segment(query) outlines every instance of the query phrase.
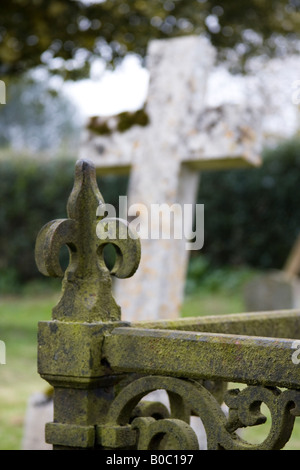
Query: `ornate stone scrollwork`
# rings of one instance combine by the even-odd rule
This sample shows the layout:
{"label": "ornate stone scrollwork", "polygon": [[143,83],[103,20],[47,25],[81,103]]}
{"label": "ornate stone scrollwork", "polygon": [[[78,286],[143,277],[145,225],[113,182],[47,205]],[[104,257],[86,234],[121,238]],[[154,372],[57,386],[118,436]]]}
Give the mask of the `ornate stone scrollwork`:
{"label": "ornate stone scrollwork", "polygon": [[[63,277],[62,295],[52,314],[52,321],[39,323],[38,369],[41,376],[54,386],[55,421],[46,426],[47,442],[52,443],[55,449],[85,449],[198,450],[200,440],[190,422],[191,416],[198,416],[202,421],[207,437],[207,449],[212,450],[273,450],[283,448],[292,433],[295,417],[300,415],[300,396],[299,373],[291,359],[294,342],[290,339],[244,336],[236,336],[232,334],[210,333],[211,322],[207,321],[205,334],[200,333],[204,325],[197,323],[191,331],[185,323],[185,333],[177,322],[169,322],[170,331],[157,330],[159,325],[136,327],[121,321],[121,310],[113,296],[111,275],[126,279],[134,274],[139,264],[141,252],[140,242],[126,221],[105,217],[106,207],[97,186],[95,167],[89,162],[81,159],[76,166],[75,183],[67,205],[67,218],[52,221],[40,230],[36,245],[36,262],[41,272],[48,276]],[[251,444],[239,435],[238,429],[258,426],[267,420],[260,410],[263,403],[269,408],[272,423],[267,437],[259,444]],[[252,334],[261,323],[261,317],[247,317],[231,323]],[[251,383],[241,390],[229,390],[224,396],[229,411],[227,416],[222,410],[225,388],[224,381]],[[113,244],[116,250],[116,261],[112,270],[107,267],[104,257],[104,249],[107,244]],[[290,331],[299,330],[299,313],[295,316],[280,313],[280,318]],[[144,402],[148,394],[162,390],[168,394],[168,407],[159,401]],[[64,273],[60,265],[60,249],[66,245],[70,252],[69,264]],[[219,328],[227,330],[231,321],[216,320]],[[270,320],[265,317],[263,332],[270,331]],[[285,390],[261,385],[286,386]],[[274,315],[271,325],[279,320]],[[285,331],[283,338],[289,338]]]}
{"label": "ornate stone scrollwork", "polygon": [[227,428],[231,433],[240,428],[259,425],[266,422],[266,417],[262,414],[260,410],[263,403],[267,405],[271,415],[271,427],[268,435],[264,441],[259,445],[254,446],[256,450],[277,450],[283,448],[290,438],[292,433],[295,419],[296,416],[300,416],[300,391],[288,390],[281,391],[280,389],[273,387],[249,386],[241,391],[237,389],[228,391],[225,397],[225,401],[229,408],[229,415],[227,424]]}
{"label": "ornate stone scrollwork", "polygon": [[[295,417],[300,415],[300,390],[288,390],[282,391],[278,389],[260,386],[249,386],[241,391],[236,389],[227,392],[225,401],[229,408],[229,413],[226,417],[215,397],[202,385],[198,382],[168,377],[148,376],[134,381],[121,390],[110,407],[106,424],[98,427],[99,443],[109,448],[128,447],[143,450],[194,450],[199,449],[197,436],[189,424],[189,420],[191,409],[202,421],[207,435],[207,449],[212,450],[274,450],[283,448],[292,433]],[[134,411],[143,397],[154,391],[163,389],[168,393],[170,404],[170,416],[160,416],[156,419],[150,415],[140,414],[137,418]],[[266,404],[270,410],[272,423],[268,437],[260,444],[251,444],[242,439],[236,432],[239,428],[261,425],[266,419],[260,411],[262,402]],[[152,408],[153,413],[157,408],[158,404]],[[152,407],[148,403],[149,411]]]}

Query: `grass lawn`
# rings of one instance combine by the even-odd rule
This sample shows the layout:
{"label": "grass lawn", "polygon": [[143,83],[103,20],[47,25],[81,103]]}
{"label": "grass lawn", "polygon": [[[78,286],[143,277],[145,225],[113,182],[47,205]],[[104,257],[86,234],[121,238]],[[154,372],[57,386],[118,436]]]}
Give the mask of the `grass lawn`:
{"label": "grass lawn", "polygon": [[31,394],[48,388],[46,382],[41,379],[37,373],[37,321],[51,319],[51,310],[57,299],[53,294],[46,297],[5,298],[0,300],[0,339],[6,343],[6,365],[0,365],[0,450],[16,450],[21,448],[25,412],[28,399]]}
{"label": "grass lawn", "polygon": [[[0,300],[0,339],[6,343],[6,365],[0,365],[0,450],[17,450],[21,448],[24,420],[28,398],[33,393],[47,389],[47,384],[38,376],[36,368],[37,358],[37,323],[41,320],[49,320],[51,316],[51,309],[56,304],[58,295],[53,293],[45,295],[26,295],[22,297],[5,297]],[[203,290],[187,297],[182,310],[182,316],[223,314],[243,312],[244,308],[241,293],[237,292],[233,294],[220,291],[212,293],[208,290]],[[249,438],[253,442],[261,442],[264,438],[265,429],[269,424],[249,429],[243,436]],[[300,449],[300,421],[296,420],[296,424],[292,438],[286,447],[288,449]]]}

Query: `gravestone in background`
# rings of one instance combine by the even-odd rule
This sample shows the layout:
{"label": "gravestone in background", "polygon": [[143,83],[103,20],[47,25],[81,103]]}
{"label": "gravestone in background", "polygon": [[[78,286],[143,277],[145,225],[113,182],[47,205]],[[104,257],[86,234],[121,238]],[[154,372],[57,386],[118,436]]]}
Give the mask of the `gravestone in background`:
{"label": "gravestone in background", "polygon": [[[103,118],[92,117],[85,133],[80,153],[94,162],[100,174],[130,174],[128,196],[128,205],[136,204],[139,208],[141,220],[151,212],[151,204],[166,204],[170,207],[177,202],[183,209],[185,204],[195,205],[198,191],[200,170],[216,170],[258,165],[260,148],[260,120],[253,110],[231,105],[207,109],[205,105],[207,83],[215,61],[215,50],[204,37],[191,37],[152,41],[149,46],[147,64],[150,76],[149,91],[146,106],[134,115],[127,114],[128,123],[136,117],[136,124],[127,128],[124,114]],[[186,248],[186,239],[161,239],[142,239],[142,261],[136,276],[132,279],[116,283],[115,290],[116,299],[121,306],[124,320],[135,321],[178,318],[182,304],[189,252]],[[184,220],[192,230],[193,214]],[[151,219],[148,234],[156,222]],[[162,223],[157,229],[164,233]]]}
{"label": "gravestone in background", "polygon": [[265,273],[255,277],[245,286],[244,295],[245,306],[247,311],[270,311],[288,309],[296,309],[300,308],[300,281],[298,276],[300,271],[300,235],[294,245],[289,255],[286,263],[282,271],[273,271]]}

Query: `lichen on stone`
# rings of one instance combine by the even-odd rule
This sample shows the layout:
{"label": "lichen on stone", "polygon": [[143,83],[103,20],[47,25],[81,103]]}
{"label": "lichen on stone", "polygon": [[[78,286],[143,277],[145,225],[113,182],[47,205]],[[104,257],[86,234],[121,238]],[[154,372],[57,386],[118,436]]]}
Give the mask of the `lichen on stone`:
{"label": "lichen on stone", "polygon": [[127,112],[129,111],[122,112],[114,116],[104,117],[100,117],[94,116],[90,118],[87,128],[89,130],[95,134],[100,135],[110,135],[115,132],[124,132],[130,129],[135,125],[144,127],[148,125],[150,121],[145,105],[143,108],[138,110],[134,112]]}

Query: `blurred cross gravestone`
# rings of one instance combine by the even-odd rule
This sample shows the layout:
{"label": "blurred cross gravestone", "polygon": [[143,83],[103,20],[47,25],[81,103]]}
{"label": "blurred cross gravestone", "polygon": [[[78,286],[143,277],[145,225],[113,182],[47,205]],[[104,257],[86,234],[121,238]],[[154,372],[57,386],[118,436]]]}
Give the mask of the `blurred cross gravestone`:
{"label": "blurred cross gravestone", "polygon": [[269,311],[289,309],[298,309],[300,306],[300,282],[299,278],[300,268],[300,235],[296,241],[288,257],[285,265],[282,270],[275,270],[255,277],[245,286],[244,293],[244,298],[245,306],[247,311]]}
{"label": "blurred cross gravestone", "polygon": [[[166,204],[195,205],[199,181],[199,170],[224,169],[258,165],[260,146],[260,121],[252,110],[229,105],[205,109],[206,86],[215,61],[215,50],[205,38],[191,37],[150,42],[147,61],[150,78],[149,92],[146,106],[135,113],[124,113],[106,118],[95,117],[90,120],[80,151],[81,156],[93,160],[100,174],[130,174],[128,207],[134,203],[141,213],[146,207],[151,214],[151,204]],[[134,281],[126,280],[116,284],[116,298],[123,311],[123,319],[133,321],[178,318],[182,301],[189,253],[186,247],[187,239],[150,238],[142,239],[142,259]],[[26,420],[25,449],[45,449],[44,436],[37,437],[45,422],[45,417],[51,413],[51,403],[45,399],[44,414],[42,401],[39,397],[30,403]],[[192,213],[184,222],[192,228]],[[201,428],[201,423],[193,418],[195,427]],[[155,233],[159,232],[162,227],[155,227]],[[164,397],[159,396],[160,401],[164,402]]]}
{"label": "blurred cross gravestone", "polygon": [[[260,148],[260,120],[253,109],[230,105],[207,109],[205,105],[208,78],[213,70],[216,52],[210,43],[203,37],[190,36],[182,38],[152,41],[148,48],[147,62],[150,78],[149,91],[146,106],[135,113],[124,113],[106,118],[98,117],[91,118],[81,148],[81,155],[90,158],[96,165],[99,174],[129,174],[128,206],[134,205],[139,212],[140,228],[149,234],[156,232],[164,233],[164,221],[149,220],[148,215],[152,216],[151,205],[166,205],[170,208],[179,203],[183,213],[185,205],[195,206],[199,182],[199,170],[216,170],[258,165]],[[182,303],[190,249],[201,249],[201,243],[187,244],[187,236],[180,239],[147,236],[142,241],[142,260],[134,280],[116,281],[115,288],[116,300],[122,306],[123,320],[136,321],[178,318]],[[188,215],[184,211],[184,223],[192,232],[194,214],[190,211]]]}

